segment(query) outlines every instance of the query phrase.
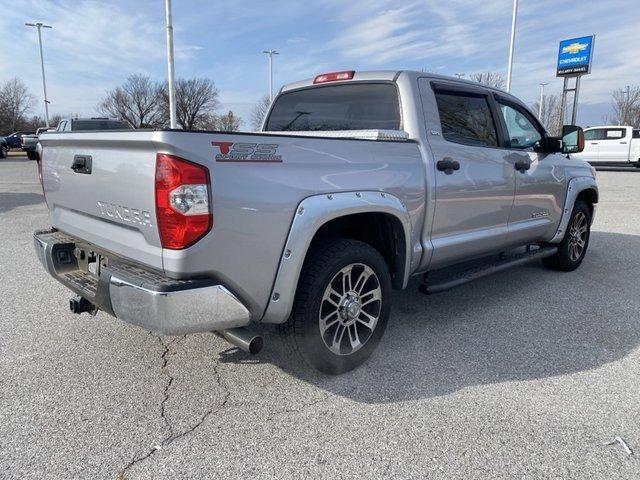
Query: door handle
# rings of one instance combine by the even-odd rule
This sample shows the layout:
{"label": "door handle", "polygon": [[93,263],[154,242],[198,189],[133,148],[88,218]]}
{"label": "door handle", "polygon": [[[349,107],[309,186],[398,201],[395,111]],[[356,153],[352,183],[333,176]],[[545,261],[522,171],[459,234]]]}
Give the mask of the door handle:
{"label": "door handle", "polygon": [[439,171],[443,171],[446,174],[451,174],[455,171],[459,170],[460,166],[459,162],[449,157],[446,157],[436,163],[436,166]]}
{"label": "door handle", "polygon": [[529,162],[523,160],[515,161],[514,168],[522,173],[530,169],[531,165]]}
{"label": "door handle", "polygon": [[74,172],[81,174],[91,174],[92,170],[92,157],[88,155],[75,155],[72,163],[71,168]]}
{"label": "door handle", "polygon": [[593,145],[597,145],[600,143],[596,142],[592,142],[589,144]]}
{"label": "door handle", "polygon": [[625,141],[621,141],[620,144],[625,144],[626,146],[627,142]]}

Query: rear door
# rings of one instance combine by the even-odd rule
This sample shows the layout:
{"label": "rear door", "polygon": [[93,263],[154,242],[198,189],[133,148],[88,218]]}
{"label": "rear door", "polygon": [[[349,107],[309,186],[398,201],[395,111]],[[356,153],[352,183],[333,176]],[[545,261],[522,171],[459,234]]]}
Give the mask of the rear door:
{"label": "rear door", "polygon": [[[436,203],[431,235],[434,250],[430,267],[435,268],[496,251],[508,244],[508,221],[513,202],[515,181],[513,165],[509,163],[504,150],[500,148],[500,139],[496,122],[497,117],[490,99],[490,93],[483,88],[456,84],[430,82],[428,78],[419,80],[429,134],[429,142],[435,163],[426,167],[434,169]],[[434,113],[438,115],[437,121],[427,117]],[[432,129],[430,125],[439,125],[439,130]],[[446,169],[452,165],[458,169]]]}
{"label": "rear door", "polygon": [[603,129],[604,134],[599,142],[600,146],[598,160],[600,162],[629,162],[629,157],[630,139],[627,135],[627,131],[631,129],[625,127],[615,127]]}

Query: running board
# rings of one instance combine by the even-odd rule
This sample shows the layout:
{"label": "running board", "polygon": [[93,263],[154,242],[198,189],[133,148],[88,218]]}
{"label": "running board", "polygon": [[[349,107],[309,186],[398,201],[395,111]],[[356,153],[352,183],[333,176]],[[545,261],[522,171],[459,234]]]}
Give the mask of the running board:
{"label": "running board", "polygon": [[552,246],[538,248],[534,250],[528,249],[523,252],[512,254],[508,256],[494,257],[488,260],[479,260],[462,265],[456,269],[455,267],[429,272],[424,276],[424,283],[418,286],[420,293],[429,294],[438,293],[477,279],[509,268],[554,255],[557,251],[557,247]]}

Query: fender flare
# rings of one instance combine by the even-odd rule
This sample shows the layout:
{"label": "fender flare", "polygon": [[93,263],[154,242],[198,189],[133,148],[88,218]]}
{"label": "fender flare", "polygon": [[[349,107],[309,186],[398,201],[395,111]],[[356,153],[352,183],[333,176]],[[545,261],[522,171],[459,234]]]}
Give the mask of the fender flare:
{"label": "fender flare", "polygon": [[393,195],[383,192],[362,191],[364,192],[346,192],[317,195],[305,198],[297,207],[283,251],[265,313],[261,321],[265,323],[284,323],[291,313],[301,270],[310,245],[317,231],[325,224],[334,219],[349,215],[361,213],[383,213],[392,215],[401,222],[405,238],[405,259],[403,281],[403,289],[407,284],[410,276],[411,256],[411,231],[410,216],[403,202]]}
{"label": "fender flare", "polygon": [[594,177],[586,176],[582,177],[577,177],[573,178],[569,181],[562,216],[557,231],[549,243],[558,243],[562,241],[569,222],[572,211],[578,196],[582,191],[589,190],[594,190],[598,195],[598,186]]}

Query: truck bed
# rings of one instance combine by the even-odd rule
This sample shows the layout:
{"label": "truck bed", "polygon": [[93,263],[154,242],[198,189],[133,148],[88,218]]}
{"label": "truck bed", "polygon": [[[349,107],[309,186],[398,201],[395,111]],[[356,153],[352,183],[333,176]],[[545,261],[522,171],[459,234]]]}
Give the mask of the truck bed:
{"label": "truck bed", "polygon": [[[321,193],[349,191],[384,191],[398,196],[419,220],[424,204],[424,172],[418,144],[405,140],[368,140],[259,133],[194,132],[167,130],[138,130],[134,131],[103,131],[68,133],[47,133],[41,134],[43,185],[53,227],[108,252],[156,270],[171,278],[208,277],[223,283],[247,305],[253,319],[259,319],[263,314],[293,217],[299,203],[307,197]],[[173,250],[162,247],[156,221],[155,186],[156,158],[157,153],[170,154],[207,167],[210,177],[210,201],[214,226],[206,236],[188,248]],[[91,173],[77,173],[70,168],[77,157],[91,160]]]}

